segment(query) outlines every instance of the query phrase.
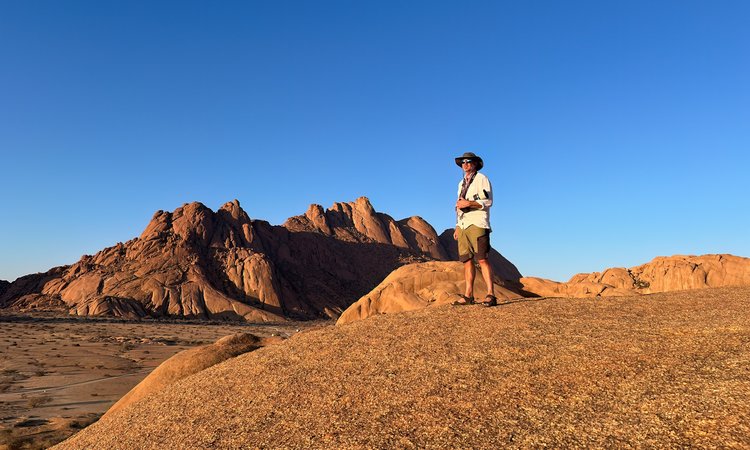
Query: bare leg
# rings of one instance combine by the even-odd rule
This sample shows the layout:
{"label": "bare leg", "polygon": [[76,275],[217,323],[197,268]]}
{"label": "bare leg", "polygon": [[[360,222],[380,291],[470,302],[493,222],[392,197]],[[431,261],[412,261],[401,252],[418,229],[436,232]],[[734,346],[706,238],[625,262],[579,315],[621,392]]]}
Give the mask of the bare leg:
{"label": "bare leg", "polygon": [[480,266],[483,278],[487,287],[487,295],[494,295],[494,286],[492,281],[493,275],[492,268],[487,259],[483,259],[478,261]]}
{"label": "bare leg", "polygon": [[476,269],[474,265],[473,259],[470,259],[464,263],[466,285],[465,296],[469,298],[473,298],[473,286],[475,277]]}

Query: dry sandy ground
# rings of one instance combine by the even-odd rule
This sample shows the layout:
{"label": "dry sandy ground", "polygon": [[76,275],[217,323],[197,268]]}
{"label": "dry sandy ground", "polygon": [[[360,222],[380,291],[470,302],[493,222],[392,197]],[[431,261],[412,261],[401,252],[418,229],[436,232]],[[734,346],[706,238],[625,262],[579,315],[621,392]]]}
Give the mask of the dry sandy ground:
{"label": "dry sandy ground", "polygon": [[88,427],[59,446],[65,449],[207,448],[551,448],[750,448],[750,288],[724,288],[615,298],[522,300],[492,308],[478,306],[442,307],[375,317],[339,327],[327,327],[296,334],[284,343],[238,356],[191,376]]}
{"label": "dry sandy ground", "polygon": [[86,319],[48,314],[29,315],[0,311],[0,441],[0,448],[45,448],[66,438],[97,419],[114,403],[163,361],[179,351],[198,345],[212,343],[221,337],[239,332],[247,332],[262,336],[293,334],[301,324],[247,325],[143,322],[132,322]]}

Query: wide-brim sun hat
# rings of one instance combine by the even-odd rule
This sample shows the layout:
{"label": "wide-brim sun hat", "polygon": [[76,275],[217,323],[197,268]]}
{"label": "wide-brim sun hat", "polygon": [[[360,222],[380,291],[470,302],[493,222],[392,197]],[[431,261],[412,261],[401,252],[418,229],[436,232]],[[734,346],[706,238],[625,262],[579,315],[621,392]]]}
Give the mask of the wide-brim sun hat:
{"label": "wide-brim sun hat", "polygon": [[455,158],[455,161],[458,166],[462,166],[462,160],[466,159],[470,159],[477,162],[477,171],[483,168],[483,162],[482,158],[476,155],[472,152],[465,152],[463,155]]}

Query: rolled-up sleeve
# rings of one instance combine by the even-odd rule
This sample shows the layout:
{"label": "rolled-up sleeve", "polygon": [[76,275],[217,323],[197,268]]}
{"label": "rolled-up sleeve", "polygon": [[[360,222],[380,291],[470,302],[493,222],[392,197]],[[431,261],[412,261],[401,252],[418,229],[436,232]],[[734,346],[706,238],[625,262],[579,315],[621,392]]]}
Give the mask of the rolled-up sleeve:
{"label": "rolled-up sleeve", "polygon": [[480,199],[475,201],[480,205],[482,210],[485,210],[492,206],[493,202],[493,197],[491,185],[490,180],[486,177],[482,177],[480,181],[480,185],[478,187],[480,194]]}

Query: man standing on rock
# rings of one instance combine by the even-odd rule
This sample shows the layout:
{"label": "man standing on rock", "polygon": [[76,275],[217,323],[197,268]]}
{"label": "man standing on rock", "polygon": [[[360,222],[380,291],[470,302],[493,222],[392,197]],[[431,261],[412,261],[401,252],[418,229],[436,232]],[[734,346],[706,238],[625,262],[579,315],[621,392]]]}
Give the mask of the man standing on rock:
{"label": "man standing on rock", "polygon": [[472,152],[466,152],[462,156],[455,158],[455,162],[464,171],[464,176],[458,186],[458,199],[455,206],[457,216],[457,220],[454,237],[458,242],[458,248],[459,260],[464,263],[466,287],[465,293],[453,305],[465,305],[474,303],[473,288],[476,271],[474,261],[475,257],[480,266],[483,278],[487,286],[487,294],[482,304],[486,306],[497,306],[497,300],[494,294],[493,275],[491,266],[488,260],[490,249],[489,235],[491,231],[489,217],[489,209],[492,205],[492,193],[490,181],[487,177],[479,172],[483,166],[483,160]]}

